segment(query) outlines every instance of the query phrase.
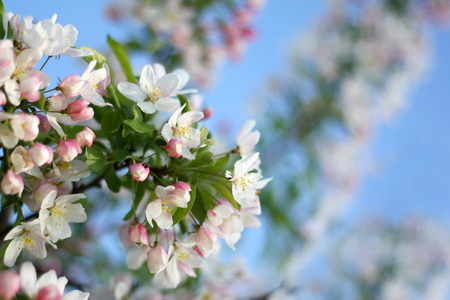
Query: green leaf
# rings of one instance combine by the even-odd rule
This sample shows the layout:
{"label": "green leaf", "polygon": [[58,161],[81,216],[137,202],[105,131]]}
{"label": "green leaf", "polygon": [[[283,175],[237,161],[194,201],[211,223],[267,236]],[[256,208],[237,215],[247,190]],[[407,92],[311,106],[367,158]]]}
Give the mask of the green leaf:
{"label": "green leaf", "polygon": [[193,111],[192,110],[192,108],[188,100],[184,95],[179,94],[177,95],[180,101],[181,105],[181,106],[186,105],[183,110],[183,112]]}
{"label": "green leaf", "polygon": [[45,95],[42,93],[41,92],[41,97],[39,101],[36,103],[37,107],[41,110],[43,110],[45,105],[46,101]]}
{"label": "green leaf", "polygon": [[103,131],[106,136],[111,142],[113,144],[115,144],[115,136],[117,133],[122,123],[122,119],[119,113],[114,111],[110,111],[103,115],[101,123],[101,127]]}
{"label": "green leaf", "polygon": [[211,166],[215,164],[214,154],[213,153],[209,151],[206,151],[201,153],[189,164],[189,168],[199,168],[204,167]]}
{"label": "green leaf", "polygon": [[120,191],[121,185],[121,181],[118,177],[114,168],[110,168],[110,170],[106,173],[105,178],[106,184],[107,182],[108,187],[112,192],[117,193]]}
{"label": "green leaf", "polygon": [[92,48],[88,47],[80,47],[81,50],[89,50],[93,52],[93,53],[94,54],[83,57],[84,60],[89,63],[94,60],[97,60],[95,68],[98,69],[102,67],[104,63],[108,63],[108,65],[111,73],[111,65],[110,67],[107,58],[102,54],[96,50]]}
{"label": "green leaf", "polygon": [[[133,120],[127,119],[129,120],[125,120],[123,123],[127,125],[133,129],[137,132],[142,133],[152,133],[154,130],[154,126],[147,124],[142,121],[138,119],[131,119]],[[125,135],[126,130],[125,132],[124,130],[124,136],[126,136],[129,132]]]}
{"label": "green leaf", "polygon": [[226,182],[220,181],[218,182],[210,182],[208,183],[212,186],[230,202],[236,209],[240,209],[239,205],[234,198],[232,194],[232,186],[230,182]]}
{"label": "green leaf", "polygon": [[129,82],[135,83],[136,81],[134,77],[131,65],[128,54],[124,46],[117,42],[108,35],[107,41],[119,62],[126,77]]}
{"label": "green leaf", "polygon": [[131,208],[129,212],[128,210],[128,213],[124,216],[123,220],[126,221],[130,220],[134,215],[134,212],[133,207],[132,210]]}
{"label": "green leaf", "polygon": [[[203,170],[216,173],[220,173],[227,165],[230,157],[230,153],[228,153],[228,154],[220,158],[215,160],[215,164],[211,166],[204,168],[203,169]],[[202,176],[206,175],[206,176],[210,177],[210,175],[204,174],[200,175]]]}
{"label": "green leaf", "polygon": [[115,155],[116,159],[120,164],[128,158],[134,158],[134,157],[128,150],[121,148],[117,149],[116,148]]}
{"label": "green leaf", "polygon": [[172,215],[173,221],[173,225],[174,225],[181,221],[191,210],[196,200],[197,191],[196,193],[198,178],[197,176],[189,183],[191,187],[191,193],[190,191],[191,198],[186,208],[177,208],[176,212]]}
{"label": "green leaf", "polygon": [[[0,20],[3,20],[4,12],[5,11],[3,2],[4,1],[0,0]],[[0,39],[3,39],[6,33],[4,29],[2,24],[0,24]]]}
{"label": "green leaf", "polygon": [[18,195],[3,195],[1,199],[1,205],[2,209],[5,209],[11,206],[16,203],[18,203],[19,199],[17,196]]}
{"label": "green leaf", "polygon": [[91,170],[100,174],[102,174],[106,172],[112,163],[112,162],[107,160],[107,159],[101,151],[97,149],[93,148],[86,148],[86,164]]}
{"label": "green leaf", "polygon": [[141,121],[143,121],[143,118],[141,110],[139,106],[138,105],[134,105],[133,108],[133,113],[135,118],[133,118]]}

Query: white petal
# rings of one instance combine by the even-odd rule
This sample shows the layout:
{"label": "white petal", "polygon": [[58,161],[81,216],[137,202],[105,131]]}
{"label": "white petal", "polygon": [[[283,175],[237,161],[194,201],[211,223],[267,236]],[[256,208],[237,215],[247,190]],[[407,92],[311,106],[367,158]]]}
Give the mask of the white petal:
{"label": "white petal", "polygon": [[162,210],[161,198],[156,200],[151,202],[147,205],[146,212],[146,217],[150,225],[152,225],[152,220],[159,216],[161,214]]}
{"label": "white petal", "polygon": [[47,272],[40,276],[36,283],[36,290],[38,291],[42,288],[49,285],[57,285],[57,276],[55,271],[53,270],[51,270]]}
{"label": "white petal", "polygon": [[4,258],[4,262],[5,266],[12,267],[15,263],[17,259],[17,258],[22,250],[22,246],[21,248],[20,245],[22,237],[18,237],[14,239],[13,239],[6,250]]}
{"label": "white petal", "polygon": [[169,211],[170,210],[163,210],[161,213],[155,220],[158,225],[161,229],[169,229],[172,225],[173,223],[172,216]]}
{"label": "white petal", "polygon": [[148,247],[138,247],[133,245],[128,254],[127,259],[127,264],[128,268],[132,270],[136,270],[141,267],[141,266],[147,258],[146,249]]}
{"label": "white petal", "polygon": [[157,110],[159,111],[172,113],[176,111],[176,110],[180,108],[180,101],[177,99],[172,98],[168,97],[163,97],[165,98],[160,98],[154,105]]}
{"label": "white petal", "polygon": [[130,83],[128,82],[120,82],[117,87],[120,93],[122,94],[129,99],[136,102],[140,102],[144,101],[147,97],[147,96],[137,84]]}
{"label": "white petal", "polygon": [[150,87],[153,86],[156,81],[155,74],[151,65],[146,65],[142,70],[140,79],[139,81],[141,89],[147,92]]}
{"label": "white petal", "polygon": [[32,298],[36,292],[36,285],[37,277],[35,268],[31,262],[24,262],[20,267],[19,271],[21,279],[21,288],[24,293],[29,297]]}
{"label": "white petal", "polygon": [[90,294],[89,293],[81,292],[77,290],[75,290],[63,295],[62,300],[86,300],[88,299]]}
{"label": "white petal", "polygon": [[156,110],[154,104],[150,102],[146,102],[142,101],[137,103],[138,105],[144,113],[148,114],[152,114],[155,113]]}
{"label": "white petal", "polygon": [[179,86],[181,81],[181,78],[177,75],[172,73],[164,76],[159,79],[158,80],[155,84],[156,86],[160,87],[160,89],[164,96],[172,96]]}

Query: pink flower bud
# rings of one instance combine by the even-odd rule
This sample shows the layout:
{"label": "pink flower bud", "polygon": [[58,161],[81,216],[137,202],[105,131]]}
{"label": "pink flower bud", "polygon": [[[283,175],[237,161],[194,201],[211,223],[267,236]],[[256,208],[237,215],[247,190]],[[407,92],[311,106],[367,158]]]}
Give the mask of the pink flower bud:
{"label": "pink flower bud", "polygon": [[0,91],[0,106],[3,106],[7,104],[7,99],[5,93],[2,91]]}
{"label": "pink flower bud", "polygon": [[1,188],[4,194],[11,195],[18,194],[20,198],[24,188],[24,184],[22,179],[21,176],[14,174],[14,172],[10,170],[8,170],[6,174],[1,183]]}
{"label": "pink flower bud", "polygon": [[20,81],[19,86],[19,90],[21,94],[22,97],[32,102],[36,102],[40,100],[41,96],[40,90],[43,84],[44,79],[42,75],[43,74],[35,73],[31,74],[33,75],[28,76]]}
{"label": "pink flower bud", "polygon": [[32,194],[30,198],[33,198],[38,205],[40,206],[45,198],[54,194],[55,198],[58,191],[58,189],[54,184],[48,183],[43,183],[37,187]]}
{"label": "pink flower bud", "polygon": [[182,148],[182,144],[184,144],[180,141],[175,139],[170,139],[166,147],[165,148],[167,151],[169,156],[172,157],[177,158],[181,156]]}
{"label": "pink flower bud", "polygon": [[36,300],[61,300],[62,298],[62,296],[57,285],[55,284],[49,284],[51,285],[47,285],[39,289],[38,294],[37,292]]}
{"label": "pink flower bud", "polygon": [[56,151],[59,155],[63,161],[70,162],[82,152],[81,148],[78,143],[74,140],[70,139],[65,140],[67,141],[60,141],[57,147],[56,146]]}
{"label": "pink flower bud", "polygon": [[52,111],[60,111],[64,110],[68,107],[69,101],[65,95],[61,93],[56,93],[50,98],[49,105],[49,110]]}
{"label": "pink flower bud", "polygon": [[88,101],[84,100],[78,100],[68,105],[67,112],[70,116],[72,120],[76,122],[79,121],[85,121],[91,119],[94,115],[94,111],[92,108],[88,107],[89,103]]}
{"label": "pink flower bud", "polygon": [[25,113],[21,113],[14,118],[10,120],[10,123],[14,133],[18,139],[26,141],[32,141],[38,136],[39,132],[39,118],[33,115],[30,115]]}
{"label": "pink flower bud", "polygon": [[147,254],[148,260],[148,268],[151,273],[157,273],[164,269],[166,266],[168,262],[168,257],[166,252],[162,246],[158,245],[153,248],[151,248]]}
{"label": "pink flower bud", "polygon": [[213,109],[210,107],[208,107],[204,109],[203,112],[204,116],[203,120],[207,120],[208,119],[212,116],[213,112]]}
{"label": "pink flower bud", "polygon": [[75,74],[67,76],[61,83],[60,82],[59,88],[66,97],[73,97],[79,95],[80,93],[81,88],[82,88],[86,81],[82,79],[79,75]]}
{"label": "pink flower bud", "polygon": [[8,270],[1,273],[0,274],[0,298],[2,299],[9,300],[13,299],[16,294],[17,294],[21,287],[21,280],[19,275],[14,272],[10,270]]}
{"label": "pink flower bud", "polygon": [[131,226],[128,231],[129,235],[131,241],[136,244],[141,243],[147,245],[149,245],[149,236],[146,227],[140,224],[135,225],[137,226]]}
{"label": "pink flower bud", "polygon": [[214,250],[215,246],[215,242],[217,239],[217,235],[216,235],[206,228],[202,226],[200,228],[195,235],[195,240],[197,244],[194,248],[200,256],[204,257],[208,257],[210,253]]}
{"label": "pink flower bud", "polygon": [[149,174],[150,170],[150,168],[148,167],[144,167],[142,164],[138,163],[136,164],[130,165],[129,168],[133,179],[137,181],[145,181]]}
{"label": "pink flower bud", "polygon": [[35,165],[39,167],[45,164],[49,164],[52,162],[53,158],[53,152],[51,148],[47,146],[40,143],[35,143],[27,152],[27,154]]}
{"label": "pink flower bud", "polygon": [[45,133],[51,130],[52,128],[52,127],[49,122],[46,116],[38,114],[35,116],[37,116],[40,122],[39,125],[39,131]]}
{"label": "pink flower bud", "polygon": [[90,128],[86,127],[82,131],[76,134],[76,140],[78,144],[82,147],[86,146],[91,147],[96,136],[95,134]]}

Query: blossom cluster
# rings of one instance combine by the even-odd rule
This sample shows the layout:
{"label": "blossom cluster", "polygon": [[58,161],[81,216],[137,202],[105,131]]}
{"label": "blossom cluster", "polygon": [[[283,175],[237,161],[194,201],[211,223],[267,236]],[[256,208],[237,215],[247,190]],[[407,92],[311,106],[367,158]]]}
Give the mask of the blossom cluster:
{"label": "blossom cluster", "polygon": [[[233,1],[233,6],[224,3],[196,4],[189,1],[178,0],[158,1],[151,2],[139,0],[134,1],[116,1],[107,8],[110,19],[116,22],[131,19],[137,20],[142,27],[148,32],[150,47],[155,50],[152,54],[158,57],[165,57],[169,55],[177,59],[182,67],[193,77],[197,84],[207,86],[211,84],[211,80],[218,67],[227,57],[233,60],[239,59],[244,53],[248,43],[254,39],[256,34],[251,23],[265,2],[260,0]],[[148,48],[144,42],[140,45],[133,46],[144,50]],[[215,16],[219,10],[220,15]],[[165,58],[168,61],[174,60]]]}
{"label": "blossom cluster", "polygon": [[[247,121],[238,133],[236,149],[215,156],[209,149],[217,144],[205,127],[199,128],[199,123],[212,114],[212,110],[198,111],[184,95],[196,93],[195,89],[186,89],[190,77],[185,70],[179,69],[169,72],[160,64],[144,65],[138,80],[132,73],[129,60],[122,45],[108,38],[112,50],[121,52],[122,68],[128,79],[115,85],[114,73],[105,57],[93,49],[74,47],[78,30],[72,25],[63,26],[56,23],[56,15],[51,19],[33,23],[33,18],[4,13],[4,32],[8,34],[0,43],[2,54],[0,68],[0,123],[2,213],[14,209],[16,220],[5,234],[4,266],[13,267],[23,250],[40,259],[47,257],[46,243],[54,248],[61,247],[70,253],[64,240],[72,236],[73,230],[69,223],[85,223],[94,206],[89,189],[105,185],[114,193],[125,193],[131,202],[130,209],[123,219],[127,221],[128,235],[123,244],[131,247],[126,264],[131,269],[139,269],[145,261],[157,288],[175,288],[187,278],[197,276],[195,269],[201,267],[213,251],[217,250],[220,238],[233,250],[245,227],[257,228],[261,225],[257,217],[261,212],[259,192],[271,179],[263,179],[259,154],[254,149],[259,140],[259,132],[253,130],[255,121]],[[61,55],[84,58],[89,64],[83,73],[69,75],[55,84],[43,70],[51,58]],[[41,299],[38,293],[58,293],[57,299],[86,299],[62,295],[63,288],[59,286],[63,279],[56,279],[53,273],[43,275],[52,286],[48,288],[40,284],[30,292],[27,284],[21,286],[24,293],[30,297]],[[48,56],[38,71],[37,66],[44,56]],[[58,290],[53,285],[58,280]],[[51,254],[58,256],[58,249]]]}
{"label": "blossom cluster", "polygon": [[[91,146],[95,137],[94,133],[88,126],[76,134],[75,139],[69,137],[60,124],[74,125],[92,118],[95,111],[89,105],[105,105],[102,95],[107,92],[99,86],[109,84],[106,68],[92,72],[93,65],[89,66],[83,76],[73,75],[66,77],[56,88],[48,89],[51,84],[50,76],[41,70],[51,57],[62,55],[80,57],[92,54],[89,50],[82,50],[74,47],[78,32],[73,25],[62,26],[56,22],[56,16],[33,24],[33,17],[22,17],[16,14],[4,13],[4,31],[8,33],[7,39],[0,40],[0,47],[2,51],[0,105],[0,140],[3,151],[1,191],[8,204],[2,208],[12,205],[19,211],[18,222],[22,216],[22,210],[17,199],[27,204],[30,211],[37,212],[30,217],[38,216],[35,220],[27,221],[23,220],[6,235],[5,240],[10,241],[4,257],[5,266],[13,266],[20,252],[24,249],[40,259],[46,256],[46,243],[56,248],[55,242],[71,237],[72,233],[69,222],[86,222],[87,216],[81,203],[73,203],[86,197],[84,194],[74,192],[72,184],[89,175],[90,171],[83,161],[76,159],[82,152],[82,147]],[[35,67],[47,55],[47,60],[39,70]],[[53,95],[48,96],[52,91],[56,91]]]}
{"label": "blossom cluster", "polygon": [[58,278],[56,273],[53,269],[47,272],[37,278],[36,270],[31,262],[25,262],[20,265],[19,274],[18,274],[11,270],[5,271],[0,273],[0,299],[11,300],[21,291],[28,299],[51,299],[74,300],[87,300],[90,294],[74,290],[64,294],[65,287],[68,282],[67,278],[63,276]]}

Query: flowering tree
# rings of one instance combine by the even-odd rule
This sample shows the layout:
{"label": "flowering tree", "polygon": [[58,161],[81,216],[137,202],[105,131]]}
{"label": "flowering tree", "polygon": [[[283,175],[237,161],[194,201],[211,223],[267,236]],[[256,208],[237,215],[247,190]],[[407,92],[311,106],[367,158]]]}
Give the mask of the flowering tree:
{"label": "flowering tree", "polygon": [[[2,257],[4,266],[11,269],[0,274],[0,297],[11,300],[15,295],[32,299],[88,299],[90,290],[92,299],[132,298],[146,299],[154,294],[162,295],[158,290],[148,291],[152,279],[158,289],[173,289],[183,283],[200,286],[198,293],[209,293],[210,283],[204,286],[189,279],[197,276],[197,270],[213,252],[217,252],[219,237],[233,250],[245,227],[257,228],[261,225],[257,217],[260,213],[259,192],[269,180],[262,177],[259,155],[254,149],[260,134],[252,130],[254,122],[245,123],[239,134],[236,148],[221,154],[213,154],[215,143],[207,128],[201,126],[205,113],[194,110],[186,97],[197,91],[187,88],[190,76],[183,68],[168,72],[162,64],[145,65],[139,77],[135,77],[125,48],[109,36],[108,43],[117,57],[126,80],[116,83],[114,72],[105,56],[90,47],[75,47],[78,32],[73,25],[61,25],[56,22],[57,16],[37,22],[32,19],[5,11],[0,1],[0,16],[4,21],[0,29],[0,88],[1,222]],[[123,248],[129,248],[126,268],[133,271],[136,278],[115,276],[115,283],[112,287],[93,288],[117,271],[126,269],[109,259],[108,242],[97,243],[107,236],[108,226],[96,227],[95,220],[109,218],[104,223],[122,229]],[[45,65],[61,55],[83,58],[88,64],[83,74],[73,74],[55,83],[45,71]],[[78,290],[63,294],[66,283]],[[216,280],[213,288],[219,290],[220,280]],[[33,259],[35,264],[23,261]]]}

